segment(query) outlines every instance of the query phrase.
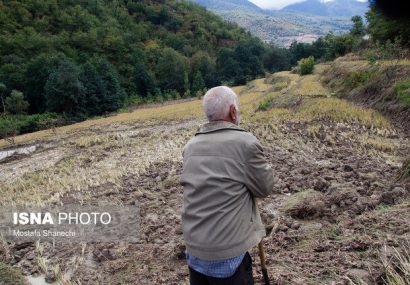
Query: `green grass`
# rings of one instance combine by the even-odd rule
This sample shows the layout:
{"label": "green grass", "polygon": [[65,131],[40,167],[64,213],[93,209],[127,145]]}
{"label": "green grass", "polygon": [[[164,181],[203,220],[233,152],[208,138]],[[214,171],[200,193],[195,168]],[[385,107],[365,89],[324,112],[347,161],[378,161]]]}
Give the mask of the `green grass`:
{"label": "green grass", "polygon": [[320,234],[324,236],[325,238],[333,240],[340,239],[341,239],[341,236],[342,232],[340,226],[337,224],[335,224],[328,227],[326,227],[320,230]]}
{"label": "green grass", "polygon": [[410,244],[408,242],[402,245],[402,250],[394,247],[394,253],[390,260],[383,260],[383,264],[385,268],[385,276],[384,280],[387,285],[406,285],[410,284],[410,253],[408,249]]}
{"label": "green grass", "polygon": [[367,81],[372,77],[373,73],[369,71],[358,71],[349,74],[346,79],[343,80],[343,84],[350,89],[354,89],[363,84]]}
{"label": "green grass", "polygon": [[385,95],[387,96],[383,97],[383,101],[388,102],[386,101],[390,101],[394,99],[393,96],[389,95]]}
{"label": "green grass", "polygon": [[409,79],[398,82],[395,86],[395,91],[403,107],[409,107],[410,105],[410,79]]}
{"label": "green grass", "polygon": [[410,158],[408,158],[403,164],[402,170],[400,174],[400,177],[404,179],[410,177]]}
{"label": "green grass", "polygon": [[60,116],[54,113],[43,113],[45,114],[23,115],[10,115],[0,116],[0,139],[5,137],[37,131],[41,130],[64,124],[64,119]]}
{"label": "green grass", "polygon": [[273,99],[273,97],[269,96],[260,101],[259,105],[258,110],[263,111],[265,111],[269,109],[272,101]]}
{"label": "green grass", "polygon": [[3,285],[23,285],[27,284],[25,279],[23,275],[16,269],[4,263],[0,262],[0,284]]}

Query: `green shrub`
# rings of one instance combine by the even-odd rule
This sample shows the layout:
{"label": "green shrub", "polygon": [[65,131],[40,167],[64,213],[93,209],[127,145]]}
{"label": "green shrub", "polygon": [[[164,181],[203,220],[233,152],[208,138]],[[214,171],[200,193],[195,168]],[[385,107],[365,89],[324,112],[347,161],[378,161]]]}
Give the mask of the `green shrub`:
{"label": "green shrub", "polygon": [[61,117],[54,113],[43,113],[45,114],[23,115],[8,115],[0,117],[0,139],[10,136],[33,132],[49,128],[58,126],[63,125],[69,122],[69,120],[65,118]]}
{"label": "green shrub", "polygon": [[394,60],[402,58],[405,59],[408,54],[408,50],[404,49],[399,40],[391,41],[389,40],[383,43],[375,43],[369,48],[364,49],[358,53],[367,58],[368,61],[372,64],[376,63],[379,60]]}
{"label": "green shrub", "polygon": [[[152,94],[148,93],[148,95],[144,100],[146,104],[147,102],[147,104],[155,102],[155,98]],[[159,96],[158,94],[157,96]]]}
{"label": "green shrub", "polygon": [[165,101],[173,100],[176,99],[180,99],[181,97],[179,93],[175,90],[167,90],[163,92],[162,97]]}
{"label": "green shrub", "polygon": [[410,158],[408,158],[403,164],[402,177],[405,178],[410,177]]}
{"label": "green shrub", "polygon": [[0,284],[9,285],[23,285],[27,284],[25,279],[23,275],[16,269],[4,263],[0,262]]}
{"label": "green shrub", "polygon": [[200,91],[200,90],[196,92],[196,96],[198,100],[201,100],[202,96],[204,95],[202,91]]}
{"label": "green shrub", "polygon": [[385,101],[385,102],[393,100],[393,97],[390,95],[385,95],[387,96],[383,97],[383,101]]}
{"label": "green shrub", "polygon": [[156,102],[163,103],[165,100],[163,96],[161,95],[156,95],[154,101]]}
{"label": "green shrub", "polygon": [[258,110],[263,111],[265,111],[269,109],[272,101],[273,99],[273,97],[269,97],[271,96],[267,97],[260,101],[259,105]]}
{"label": "green shrub", "polygon": [[12,90],[10,96],[6,98],[5,103],[7,112],[11,113],[12,114],[25,114],[29,106],[29,103],[25,100],[22,92],[16,90]]}
{"label": "green shrub", "polygon": [[369,51],[366,55],[366,57],[371,65],[375,65],[378,59],[378,57],[376,53],[372,51]]}
{"label": "green shrub", "polygon": [[207,93],[208,89],[206,88],[201,89],[203,90],[198,90],[195,95],[196,95],[196,97],[200,100],[202,97],[203,96]]}
{"label": "green shrub", "polygon": [[408,80],[401,81],[397,83],[395,87],[395,91],[401,103],[404,107],[409,107],[410,105],[410,79],[406,79]]}
{"label": "green shrub", "polygon": [[303,75],[312,74],[314,69],[314,65],[315,61],[313,56],[310,56],[310,57],[302,59],[298,62],[298,67],[300,75]]}
{"label": "green shrub", "polygon": [[348,74],[348,76],[343,80],[343,84],[350,89],[353,89],[361,85],[370,79],[372,75],[372,73],[368,71],[357,71],[359,72],[355,72]]}
{"label": "green shrub", "polygon": [[171,96],[171,101],[172,99],[176,100],[181,99],[181,95],[175,90],[171,90],[170,94]]}
{"label": "green shrub", "polygon": [[186,90],[183,96],[183,98],[187,98],[191,97],[191,91],[190,90]]}
{"label": "green shrub", "polygon": [[134,95],[134,96],[127,97],[127,98],[124,104],[124,107],[137,106],[144,103],[144,99],[142,97]]}
{"label": "green shrub", "polygon": [[180,94],[178,93],[177,93],[174,99],[177,100],[181,99],[182,98]]}

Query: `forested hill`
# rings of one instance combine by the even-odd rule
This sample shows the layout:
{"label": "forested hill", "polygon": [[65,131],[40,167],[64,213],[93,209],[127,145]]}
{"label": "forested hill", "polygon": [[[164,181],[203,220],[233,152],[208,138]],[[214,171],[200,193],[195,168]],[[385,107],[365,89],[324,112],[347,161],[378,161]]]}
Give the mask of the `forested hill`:
{"label": "forested hill", "polygon": [[[194,96],[199,91],[223,82],[242,83],[264,73],[262,58],[267,48],[262,42],[234,24],[228,23],[199,5],[186,1],[170,0],[114,1],[102,0],[84,1],[62,0],[46,1],[29,0],[25,1],[0,1],[0,114],[53,112],[82,117],[101,114],[118,109],[131,99],[149,97],[166,97]],[[18,105],[8,109],[7,98],[13,95],[12,104]]]}

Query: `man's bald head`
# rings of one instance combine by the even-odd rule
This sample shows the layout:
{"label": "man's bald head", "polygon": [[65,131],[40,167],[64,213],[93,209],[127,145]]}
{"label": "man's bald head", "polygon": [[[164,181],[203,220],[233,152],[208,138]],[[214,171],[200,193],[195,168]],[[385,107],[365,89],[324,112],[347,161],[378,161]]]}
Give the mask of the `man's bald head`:
{"label": "man's bald head", "polygon": [[238,98],[234,91],[230,88],[225,86],[221,86],[210,89],[205,95],[203,101],[203,107],[206,115],[209,121],[216,121],[221,120],[230,121],[238,125],[239,125],[239,107]]}

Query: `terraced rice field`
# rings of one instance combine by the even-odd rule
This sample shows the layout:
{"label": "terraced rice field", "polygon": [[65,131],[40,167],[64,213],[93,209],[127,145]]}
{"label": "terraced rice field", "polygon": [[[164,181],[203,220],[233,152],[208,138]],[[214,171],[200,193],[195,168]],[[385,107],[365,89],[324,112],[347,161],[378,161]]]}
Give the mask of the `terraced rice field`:
{"label": "terraced rice field", "polygon": [[[256,135],[265,147],[266,156],[280,180],[273,195],[261,202],[261,212],[268,234],[264,241],[267,253],[268,272],[276,284],[365,284],[380,284],[389,277],[388,262],[394,261],[396,250],[401,253],[408,246],[410,225],[409,197],[410,185],[408,179],[397,180],[404,159],[410,150],[409,138],[377,112],[357,106],[335,97],[319,83],[320,73],[327,67],[318,65],[316,74],[303,77],[287,72],[281,72],[233,89],[239,96],[243,127]],[[205,121],[200,100],[195,99],[147,107],[105,118],[91,120],[69,126],[15,137],[16,146],[0,140],[0,153],[26,147],[31,150],[16,152],[0,161],[0,205],[57,205],[73,203],[130,205],[136,202],[140,204],[141,225],[139,242],[135,244],[122,242],[78,244],[17,244],[5,241],[0,244],[0,261],[18,269],[25,275],[45,274],[49,279],[57,279],[63,284],[188,284],[188,272],[185,261],[180,217],[183,190],[179,183],[182,147]],[[256,248],[251,253],[254,260],[254,275],[257,282],[262,282]],[[268,100],[268,108],[262,112],[259,107],[262,100]]]}

